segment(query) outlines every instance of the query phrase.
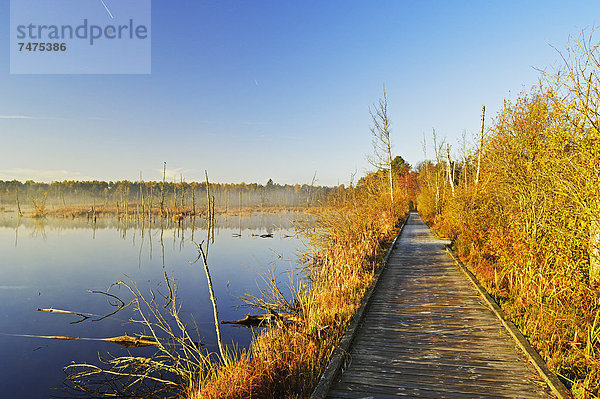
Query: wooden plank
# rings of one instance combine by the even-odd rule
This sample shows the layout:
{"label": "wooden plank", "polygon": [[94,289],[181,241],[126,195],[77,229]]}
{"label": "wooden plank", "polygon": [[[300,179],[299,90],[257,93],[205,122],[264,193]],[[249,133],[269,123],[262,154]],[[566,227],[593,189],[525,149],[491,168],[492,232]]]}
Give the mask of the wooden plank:
{"label": "wooden plank", "polygon": [[385,273],[389,259],[399,237],[401,237],[403,230],[406,225],[407,219],[400,228],[399,233],[394,239],[383,260],[383,265],[375,275],[373,283],[366,292],[355,314],[352,319],[348,328],[342,337],[339,344],[333,351],[329,364],[321,377],[311,395],[311,399],[321,399],[325,397],[331,386],[338,375],[344,362],[349,349],[353,341],[373,295],[380,281],[382,275]]}
{"label": "wooden plank", "polygon": [[328,398],[333,399],[396,399],[400,396],[410,397],[410,394],[403,395],[395,394],[392,395],[379,393],[374,395],[372,392],[363,392],[356,390],[348,389],[346,390],[333,390],[329,392]]}
{"label": "wooden plank", "polygon": [[[485,375],[494,377],[501,375],[503,379],[508,380],[511,378],[516,379],[528,379],[523,373],[523,369],[507,363],[501,364],[486,362],[478,363],[472,362],[467,365],[456,362],[454,365],[446,364],[440,367],[439,359],[433,359],[429,362],[417,362],[413,364],[415,370],[434,370],[444,374],[443,371],[449,374],[456,374],[461,373],[467,370],[477,375]],[[357,363],[356,359],[352,359],[348,364],[347,368],[343,370],[344,374],[356,369],[363,369],[370,367],[384,369],[391,372],[394,371],[399,373],[403,370],[410,370],[410,365],[404,362],[390,363],[381,364],[367,359]],[[423,371],[424,375],[428,374],[428,371]]]}
{"label": "wooden plank", "polygon": [[490,362],[473,360],[467,361],[460,361],[457,359],[392,359],[381,357],[377,357],[361,358],[354,355],[349,362],[354,363],[354,367],[359,367],[372,364],[380,366],[383,369],[390,367],[406,365],[408,366],[412,365],[434,369],[438,368],[455,370],[475,368],[482,373],[491,372],[498,373],[500,367],[503,375],[509,375],[513,374],[522,375],[522,368],[509,363],[500,365],[496,362],[490,364]]}
{"label": "wooden plank", "polygon": [[[514,360],[514,355],[509,352],[514,346],[509,347],[492,342],[484,348],[480,348],[471,346],[469,341],[462,340],[442,339],[432,341],[410,337],[403,340],[398,338],[383,336],[375,334],[365,334],[364,337],[372,338],[371,342],[366,342],[360,347],[373,352],[380,351],[387,353],[395,348],[401,349],[406,353],[414,353],[431,352],[431,350],[442,351],[452,351],[457,354],[465,352],[470,354],[475,353],[489,353],[493,350],[500,350],[505,352],[492,354],[495,357],[506,355]],[[377,341],[373,342],[376,337]]]}
{"label": "wooden plank", "polygon": [[515,370],[503,372],[500,377],[497,371],[492,368],[459,367],[441,367],[435,364],[430,364],[425,367],[421,364],[415,364],[411,365],[405,364],[396,364],[382,369],[380,365],[360,363],[354,366],[351,371],[346,372],[346,377],[350,378],[352,372],[359,372],[366,375],[371,373],[375,373],[374,378],[380,375],[382,379],[392,376],[392,379],[401,374],[408,375],[428,376],[443,377],[452,380],[456,379],[461,380],[494,381],[502,381],[509,379],[514,382],[525,381],[531,381],[526,378]]}
{"label": "wooden plank", "polygon": [[541,357],[518,329],[507,317],[494,300],[490,296],[471,272],[464,266],[460,260],[456,259],[450,251],[448,251],[450,255],[456,263],[475,287],[491,309],[514,339],[526,355],[528,359],[547,383],[553,392],[557,397],[566,399],[572,397],[571,393],[555,374],[550,371]]}
{"label": "wooden plank", "polygon": [[[490,390],[478,389],[475,386],[470,389],[449,387],[442,384],[435,387],[413,384],[394,388],[388,387],[381,387],[370,383],[362,384],[353,383],[335,387],[332,393],[338,397],[355,398],[383,398],[403,396],[408,397],[449,398],[522,398],[539,399],[544,394],[539,394],[534,391],[517,391],[500,387]],[[349,396],[341,396],[340,392],[348,392]]]}
{"label": "wooden plank", "polygon": [[551,397],[546,383],[526,361],[489,307],[472,288],[445,254],[443,245],[439,244],[416,214],[411,214],[394,249],[388,256],[387,266],[380,276],[376,290],[372,294],[353,339],[343,372],[333,383],[327,397],[332,398],[378,398],[405,397],[454,398],[477,397]]}
{"label": "wooden plank", "polygon": [[346,384],[355,383],[366,383],[379,386],[387,386],[391,387],[406,386],[410,384],[417,386],[428,387],[434,389],[441,384],[454,389],[464,389],[468,390],[475,389],[479,391],[486,391],[502,387],[503,390],[510,389],[517,391],[523,390],[527,391],[532,390],[531,380],[523,379],[508,379],[497,374],[494,377],[489,375],[485,378],[476,374],[466,375],[461,375],[449,373],[435,373],[429,372],[425,369],[404,369],[393,372],[390,371],[384,372],[375,368],[367,369],[363,367],[354,369],[344,373],[344,381]]}

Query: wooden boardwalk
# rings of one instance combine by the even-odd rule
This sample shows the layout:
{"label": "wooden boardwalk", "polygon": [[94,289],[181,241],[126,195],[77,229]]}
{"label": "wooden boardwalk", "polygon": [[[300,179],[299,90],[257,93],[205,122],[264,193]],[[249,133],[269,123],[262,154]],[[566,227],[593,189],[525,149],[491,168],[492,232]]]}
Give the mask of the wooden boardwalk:
{"label": "wooden boardwalk", "polygon": [[327,398],[384,398],[399,397],[452,398],[530,398],[553,397],[550,390],[516,345],[513,339],[506,333],[498,319],[485,304],[473,287],[445,252],[443,244],[433,236],[418,214],[411,213],[403,232],[389,258],[388,265],[382,276],[351,346],[349,363],[330,388]]}

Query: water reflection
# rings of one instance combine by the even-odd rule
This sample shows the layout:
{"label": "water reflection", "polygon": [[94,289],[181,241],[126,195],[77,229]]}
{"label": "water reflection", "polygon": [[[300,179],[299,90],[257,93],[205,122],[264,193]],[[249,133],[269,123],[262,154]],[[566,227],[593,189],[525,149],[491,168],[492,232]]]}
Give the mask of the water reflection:
{"label": "water reflection", "polygon": [[[129,321],[132,316],[128,309],[98,322],[71,323],[80,319],[76,315],[44,312],[35,309],[60,309],[82,314],[108,315],[114,308],[100,292],[105,292],[116,281],[134,281],[145,294],[158,287],[165,292],[164,280],[166,274],[176,283],[181,303],[180,312],[188,323],[196,322],[203,345],[211,351],[217,351],[212,310],[205,276],[200,266],[188,264],[197,257],[196,247],[191,241],[210,243],[208,257],[220,314],[223,320],[237,320],[245,317],[245,311],[235,307],[241,304],[237,298],[245,293],[257,293],[263,281],[256,273],[271,269],[285,281],[289,269],[296,267],[296,252],[302,244],[294,235],[293,222],[305,216],[296,214],[265,214],[246,217],[217,217],[213,229],[209,230],[203,218],[190,218],[177,222],[164,218],[149,220],[99,219],[95,220],[33,219],[12,214],[0,214],[0,350],[3,354],[3,362],[0,366],[0,390],[12,393],[12,397],[45,398],[50,396],[49,388],[60,386],[64,375],[61,369],[73,361],[95,363],[99,354],[147,356],[154,351],[150,348],[116,348],[109,343],[100,341],[62,341],[20,337],[2,334],[103,338],[139,333],[138,327]],[[222,332],[224,343],[231,347],[234,342],[241,349],[248,344],[253,332],[224,324]],[[110,292],[121,297],[126,292],[114,286]]]}
{"label": "water reflection", "polygon": [[[0,227],[13,228],[20,226],[31,227],[35,225],[57,229],[81,229],[94,230],[110,228],[110,229],[125,230],[140,229],[141,227],[171,229],[177,228],[181,230],[206,229],[207,223],[206,219],[202,217],[187,217],[175,222],[172,218],[155,217],[151,218],[98,218],[95,222],[91,219],[85,218],[32,218],[24,216],[20,216],[12,212],[0,213]],[[239,229],[240,233],[245,230],[265,229],[269,232],[279,228],[291,228],[295,220],[303,220],[311,216],[300,213],[286,213],[256,213],[244,215],[229,216],[215,215],[215,231],[222,229]]]}

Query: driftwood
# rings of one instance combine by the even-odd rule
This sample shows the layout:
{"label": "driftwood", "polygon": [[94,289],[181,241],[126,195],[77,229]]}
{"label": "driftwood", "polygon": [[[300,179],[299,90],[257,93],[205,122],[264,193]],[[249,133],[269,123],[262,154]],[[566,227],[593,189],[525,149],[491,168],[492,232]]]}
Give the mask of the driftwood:
{"label": "driftwood", "polygon": [[275,323],[276,322],[299,322],[300,318],[296,315],[291,313],[280,313],[278,314],[270,314],[252,315],[248,315],[244,318],[239,320],[229,321],[222,321],[221,324],[231,324],[240,325],[248,327],[259,327]]}
{"label": "driftwood", "polygon": [[24,337],[45,339],[62,340],[74,340],[97,341],[101,341],[110,342],[126,347],[139,347],[152,346],[157,344],[157,342],[153,340],[142,337],[130,336],[126,334],[122,336],[106,338],[90,338],[67,336],[45,336],[41,335],[19,334],[9,334],[3,333],[2,335],[14,336],[19,337]]}
{"label": "driftwood", "polygon": [[157,343],[156,341],[148,339],[141,337],[129,336],[126,334],[123,336],[101,339],[101,340],[114,343],[126,347],[143,347],[156,345]]}
{"label": "driftwood", "polygon": [[35,337],[47,339],[64,340],[74,340],[79,339],[78,337],[66,336],[37,336]]}
{"label": "driftwood", "polygon": [[[118,297],[107,292],[87,290],[93,294],[99,294],[104,295],[117,301],[121,303],[111,303],[112,307],[113,306],[117,308],[112,312],[102,316],[97,314],[89,313],[83,313],[66,310],[57,309],[53,308],[37,308],[37,311],[52,313],[63,314],[69,314],[74,315],[80,317],[80,319],[69,323],[72,324],[77,324],[81,322],[86,321],[96,322],[112,316],[131,305],[135,300],[131,300],[127,305]],[[95,319],[87,320],[93,317],[97,317]],[[167,282],[168,285],[168,279]]]}
{"label": "driftwood", "polygon": [[99,315],[88,313],[80,313],[72,311],[58,309],[50,308],[37,308],[37,311],[53,313],[68,314],[75,315],[82,318],[79,320],[75,322],[71,322],[71,324],[75,324],[88,319],[91,317],[100,317]]}
{"label": "driftwood", "polygon": [[254,233],[250,236],[254,237],[267,238],[273,238],[273,234],[269,233],[265,234],[254,234]]}

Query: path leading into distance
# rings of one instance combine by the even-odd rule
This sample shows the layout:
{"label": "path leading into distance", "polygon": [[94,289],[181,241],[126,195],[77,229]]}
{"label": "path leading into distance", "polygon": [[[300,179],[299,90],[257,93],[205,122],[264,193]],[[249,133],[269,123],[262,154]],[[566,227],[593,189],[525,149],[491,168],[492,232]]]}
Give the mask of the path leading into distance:
{"label": "path leading into distance", "polygon": [[443,243],[435,238],[417,213],[411,213],[405,227],[394,248],[351,347],[349,364],[329,391],[327,398],[386,398],[399,397],[446,398],[536,398],[553,396],[545,383],[465,276],[445,252]]}

